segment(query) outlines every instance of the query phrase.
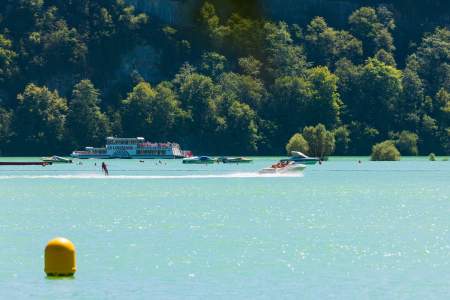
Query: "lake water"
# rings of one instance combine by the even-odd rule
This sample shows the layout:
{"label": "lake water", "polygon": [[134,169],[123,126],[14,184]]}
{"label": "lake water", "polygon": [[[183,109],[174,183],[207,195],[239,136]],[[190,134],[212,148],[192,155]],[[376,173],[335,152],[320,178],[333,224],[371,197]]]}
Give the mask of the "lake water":
{"label": "lake water", "polygon": [[[321,165],[308,166],[303,176],[258,176],[255,171],[274,162],[277,158],[257,158],[249,165],[184,165],[179,161],[163,161],[109,160],[110,177],[101,176],[99,161],[85,160],[82,165],[25,166],[19,167],[0,166],[0,299],[444,299],[450,296],[450,161],[429,162],[426,158],[407,158],[399,162],[371,162],[364,159],[360,165],[354,158],[333,158]],[[43,251],[47,241],[57,236],[63,236],[71,240],[77,248],[77,272],[73,279],[48,280],[43,271]]]}

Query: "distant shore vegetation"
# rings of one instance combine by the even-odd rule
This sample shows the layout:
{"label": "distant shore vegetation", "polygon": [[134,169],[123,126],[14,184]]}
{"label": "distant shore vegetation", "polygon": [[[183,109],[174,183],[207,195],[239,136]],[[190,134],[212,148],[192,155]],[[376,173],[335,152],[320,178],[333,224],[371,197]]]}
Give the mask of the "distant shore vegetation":
{"label": "distant shore vegetation", "polygon": [[[397,30],[395,13],[386,6],[362,7],[354,11],[343,28],[334,28],[322,17],[312,18],[308,24],[294,24],[231,12],[223,13],[207,0],[199,8],[194,28],[177,28],[153,19],[121,1],[95,1],[19,0],[0,6],[0,152],[11,155],[62,154],[87,146],[102,146],[106,136],[144,136],[153,141],[175,141],[197,153],[226,154],[280,154],[296,150],[320,157],[331,155],[372,155],[373,159],[396,159],[401,155],[429,154],[446,155],[450,154],[450,31],[448,27],[435,25],[417,39]],[[153,64],[136,65],[131,62],[145,46],[154,50]]]}

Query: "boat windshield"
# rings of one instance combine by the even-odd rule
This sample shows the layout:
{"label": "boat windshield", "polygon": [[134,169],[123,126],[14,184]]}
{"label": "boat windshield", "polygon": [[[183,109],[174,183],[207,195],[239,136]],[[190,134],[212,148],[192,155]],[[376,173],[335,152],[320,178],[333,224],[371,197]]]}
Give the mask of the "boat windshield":
{"label": "boat windshield", "polygon": [[309,158],[309,157],[301,152],[297,151],[291,151],[292,156],[295,157]]}

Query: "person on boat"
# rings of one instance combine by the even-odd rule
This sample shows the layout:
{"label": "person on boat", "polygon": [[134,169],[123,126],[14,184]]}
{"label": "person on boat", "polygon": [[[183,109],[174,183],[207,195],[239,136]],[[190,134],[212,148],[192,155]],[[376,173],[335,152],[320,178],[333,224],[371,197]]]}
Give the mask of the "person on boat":
{"label": "person on boat", "polygon": [[102,162],[102,170],[104,173],[106,177],[107,175],[108,177],[109,173],[106,163],[105,165],[105,162]]}

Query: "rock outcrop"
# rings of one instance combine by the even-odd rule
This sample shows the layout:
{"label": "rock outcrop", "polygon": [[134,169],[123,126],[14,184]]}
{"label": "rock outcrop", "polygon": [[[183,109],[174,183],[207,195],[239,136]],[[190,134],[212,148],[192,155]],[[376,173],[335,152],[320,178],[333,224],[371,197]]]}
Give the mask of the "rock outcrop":
{"label": "rock outcrop", "polygon": [[[265,15],[275,20],[283,20],[292,23],[304,24],[310,21],[314,17],[319,15],[325,17],[331,24],[338,25],[344,24],[351,12],[359,6],[355,1],[333,0],[259,0],[255,8],[261,11]],[[173,25],[189,26],[193,24],[197,8],[201,5],[202,0],[124,0],[128,3],[132,5],[139,11],[143,11],[165,23]]]}
{"label": "rock outcrop", "polygon": [[196,9],[201,1],[202,0],[125,0],[125,2],[134,6],[136,10],[145,12],[151,16],[158,19],[167,24],[175,25],[188,26],[192,24],[194,17]]}

